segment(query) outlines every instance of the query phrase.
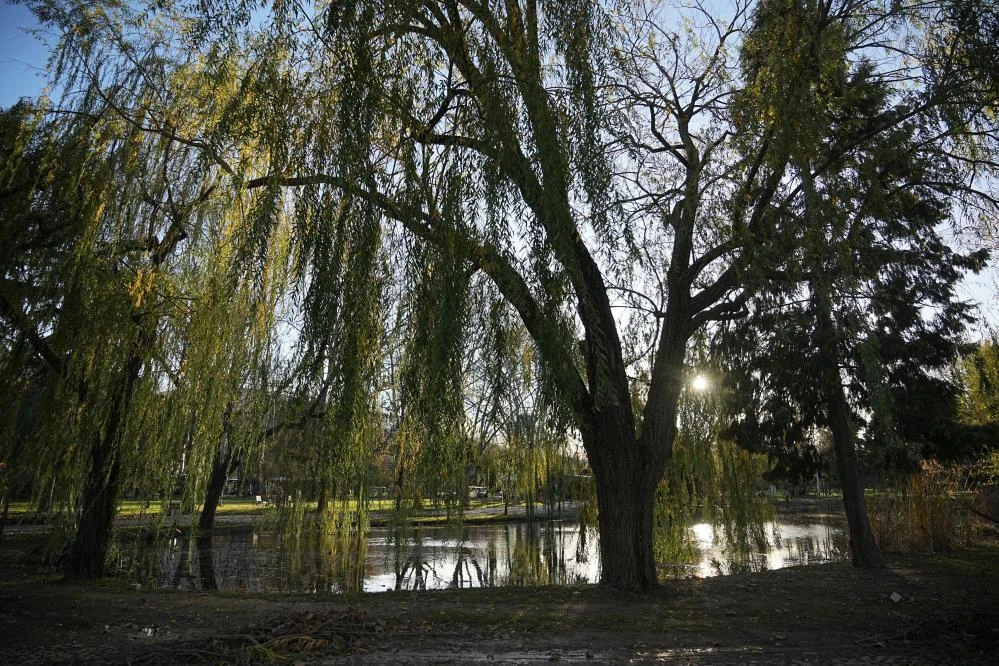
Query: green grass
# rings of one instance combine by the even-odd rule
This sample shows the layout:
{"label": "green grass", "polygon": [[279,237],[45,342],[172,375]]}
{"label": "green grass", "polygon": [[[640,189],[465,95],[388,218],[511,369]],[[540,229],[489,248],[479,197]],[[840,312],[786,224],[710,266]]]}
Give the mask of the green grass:
{"label": "green grass", "polygon": [[[223,499],[217,510],[217,514],[234,514],[261,513],[267,510],[268,506],[264,504],[257,504],[254,497],[235,497]],[[162,507],[159,502],[140,500],[123,500],[118,507],[117,516],[126,518],[157,514]],[[13,521],[45,517],[38,515],[30,502],[25,501],[11,502],[8,517]]]}
{"label": "green grass", "polygon": [[[275,509],[274,505],[267,502],[257,503],[254,496],[234,496],[223,498],[216,511],[216,515],[263,515]],[[133,518],[156,515],[164,508],[177,507],[177,501],[172,499],[169,505],[156,501],[148,500],[124,500],[119,503],[116,518]],[[417,524],[435,524],[447,521],[446,510],[444,506],[436,506],[429,500],[424,500],[422,509],[413,512],[410,519]],[[36,512],[30,501],[17,501],[10,504],[8,519],[13,522],[44,522],[49,517]],[[371,499],[367,504],[370,513],[387,513],[395,510],[395,501],[391,499]],[[473,510],[503,507],[503,501],[492,499],[471,499],[467,510]],[[499,514],[497,515],[466,517],[465,522],[487,523],[492,522],[502,522],[510,518]],[[338,508],[354,511],[358,509],[358,503],[355,499],[344,503],[337,503]],[[316,511],[318,504],[314,501],[306,501],[303,508],[307,513]]]}

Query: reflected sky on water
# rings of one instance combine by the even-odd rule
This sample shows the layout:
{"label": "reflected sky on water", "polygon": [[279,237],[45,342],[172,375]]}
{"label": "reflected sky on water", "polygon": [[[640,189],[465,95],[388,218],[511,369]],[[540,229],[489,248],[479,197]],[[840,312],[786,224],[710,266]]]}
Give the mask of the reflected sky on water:
{"label": "reflected sky on water", "polygon": [[[187,589],[217,589],[227,591],[333,593],[349,591],[426,590],[432,589],[589,583],[599,581],[600,567],[597,529],[570,522],[541,522],[454,527],[372,528],[367,534],[325,535],[310,533],[283,537],[276,531],[243,528],[218,531],[211,536],[191,537],[182,534],[139,552],[136,570],[149,571],[157,586]],[[662,577],[703,577],[833,561],[846,558],[846,540],[841,519],[835,516],[799,514],[765,525],[766,545],[736,545],[719,529],[707,524],[694,524],[689,532],[697,554],[690,562],[660,563]]]}

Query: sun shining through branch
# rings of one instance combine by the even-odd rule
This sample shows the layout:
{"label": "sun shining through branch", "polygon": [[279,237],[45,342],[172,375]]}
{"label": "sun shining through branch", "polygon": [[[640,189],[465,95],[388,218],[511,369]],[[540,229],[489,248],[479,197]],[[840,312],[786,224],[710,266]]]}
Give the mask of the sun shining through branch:
{"label": "sun shining through branch", "polygon": [[691,380],[690,385],[693,390],[697,392],[706,392],[710,387],[711,382],[705,374],[696,374]]}

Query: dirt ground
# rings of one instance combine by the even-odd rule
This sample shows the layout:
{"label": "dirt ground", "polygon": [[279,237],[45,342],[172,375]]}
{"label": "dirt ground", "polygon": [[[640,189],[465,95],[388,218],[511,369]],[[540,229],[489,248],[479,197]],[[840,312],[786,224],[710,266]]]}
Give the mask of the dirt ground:
{"label": "dirt ground", "polygon": [[842,563],[668,583],[647,596],[614,593],[595,586],[388,593],[341,597],[242,595],[134,588],[119,579],[81,585],[53,580],[32,567],[4,564],[0,570],[0,664],[186,664],[190,663],[385,664],[535,663],[540,662],[721,664],[999,664],[999,542],[993,540],[979,548],[951,554],[892,557],[888,570],[865,573]]}

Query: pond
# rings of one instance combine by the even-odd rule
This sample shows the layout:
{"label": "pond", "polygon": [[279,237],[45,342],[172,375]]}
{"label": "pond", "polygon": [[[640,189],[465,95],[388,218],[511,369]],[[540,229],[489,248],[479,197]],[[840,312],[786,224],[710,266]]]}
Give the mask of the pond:
{"label": "pond", "polygon": [[[600,569],[597,529],[572,522],[550,522],[494,524],[462,527],[372,528],[365,539],[357,535],[340,538],[312,533],[289,537],[267,528],[233,528],[194,538],[182,533],[140,553],[139,577],[160,587],[258,592],[336,593],[350,591],[425,590],[447,588],[565,584],[598,582]],[[738,547],[731,544],[722,532],[702,523],[689,527],[693,552],[688,561],[660,565],[661,576],[701,577],[832,561],[846,558],[846,542],[841,517],[824,514],[779,515],[778,520],[765,526],[766,544]]]}

